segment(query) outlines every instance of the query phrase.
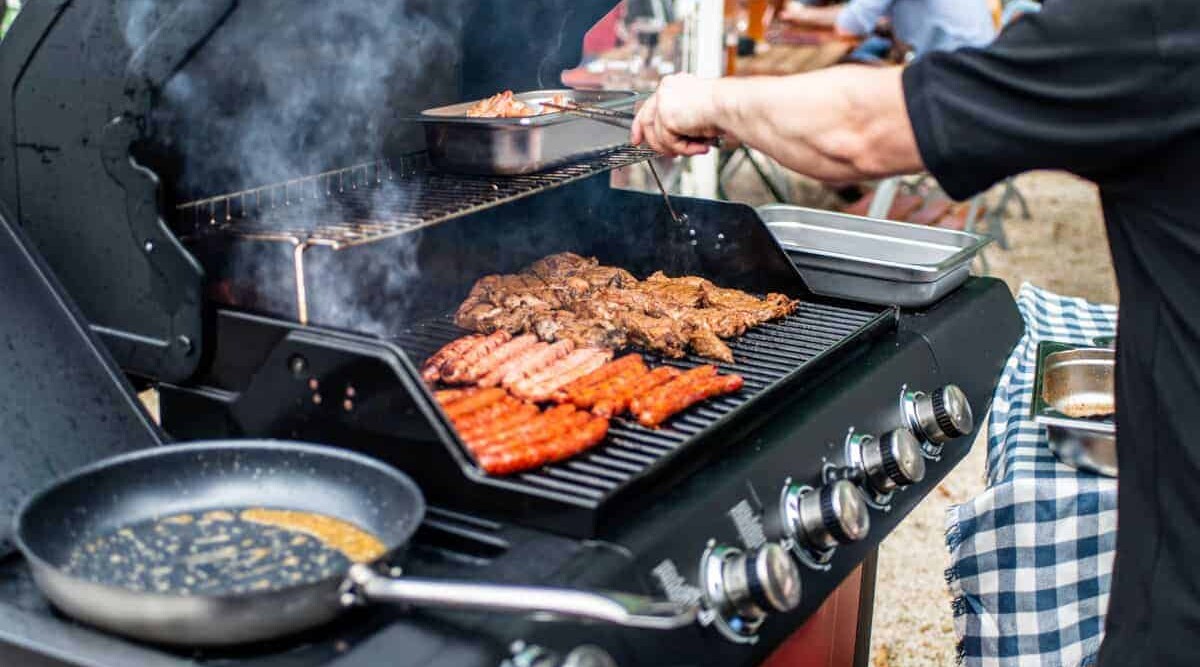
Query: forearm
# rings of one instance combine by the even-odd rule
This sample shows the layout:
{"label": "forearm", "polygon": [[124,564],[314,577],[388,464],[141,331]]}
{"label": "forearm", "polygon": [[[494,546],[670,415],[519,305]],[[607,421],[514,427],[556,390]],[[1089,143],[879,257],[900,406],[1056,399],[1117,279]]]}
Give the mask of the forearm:
{"label": "forearm", "polygon": [[718,127],[794,170],[824,181],[847,182],[920,171],[923,167],[905,104],[899,68],[878,69],[855,66],[843,66],[812,73],[786,77],[726,79],[717,82],[713,95]]}

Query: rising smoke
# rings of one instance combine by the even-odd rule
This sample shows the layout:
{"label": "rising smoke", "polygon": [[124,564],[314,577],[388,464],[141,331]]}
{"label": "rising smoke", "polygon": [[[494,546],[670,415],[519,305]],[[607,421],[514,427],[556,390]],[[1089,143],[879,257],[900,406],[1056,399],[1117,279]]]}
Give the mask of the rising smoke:
{"label": "rising smoke", "polygon": [[[396,117],[456,100],[461,32],[467,9],[465,0],[258,0],[241,3],[192,60],[168,82],[153,118],[155,140],[148,159],[167,179],[177,199],[184,200],[269,184],[419,149],[422,145],[419,126],[395,122]],[[370,253],[372,260],[329,264],[337,269],[320,274],[323,297],[332,300],[320,309],[327,321],[313,322],[381,334],[410,308],[417,271],[418,237],[407,234],[384,242]],[[293,229],[365,218],[386,222],[403,203],[383,182],[372,197],[352,211],[335,204],[299,208],[287,225]],[[158,0],[119,0],[117,17],[131,51],[144,46],[178,2]],[[279,275],[268,267],[279,262],[280,253],[257,245],[234,243],[209,272],[238,277],[252,290],[263,275]],[[369,300],[361,297],[367,289],[374,291]]]}

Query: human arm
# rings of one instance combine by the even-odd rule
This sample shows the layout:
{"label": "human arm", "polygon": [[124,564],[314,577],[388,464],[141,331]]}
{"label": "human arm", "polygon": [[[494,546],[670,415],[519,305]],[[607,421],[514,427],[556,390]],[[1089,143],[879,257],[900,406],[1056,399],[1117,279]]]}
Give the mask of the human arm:
{"label": "human arm", "polygon": [[632,140],[671,155],[696,155],[707,151],[708,145],[687,139],[730,135],[767,154],[793,170],[827,182],[852,182],[923,169],[906,109],[899,68],[868,68],[850,65],[787,77],[759,77],[706,80],[684,75],[664,79],[657,94],[644,105],[635,121]]}

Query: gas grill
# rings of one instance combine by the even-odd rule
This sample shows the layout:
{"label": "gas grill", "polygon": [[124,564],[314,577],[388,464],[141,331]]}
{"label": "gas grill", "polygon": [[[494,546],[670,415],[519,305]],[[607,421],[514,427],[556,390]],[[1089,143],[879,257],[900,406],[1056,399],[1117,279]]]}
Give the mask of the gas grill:
{"label": "gas grill", "polygon": [[[758,664],[788,637],[967,451],[999,372],[1022,327],[1010,295],[999,282],[977,278],[926,311],[910,311],[818,297],[811,292],[756,213],[742,205],[678,198],[684,224],[673,222],[658,196],[610,188],[613,169],[637,169],[654,154],[632,146],[599,152],[538,173],[513,176],[457,175],[432,169],[409,117],[417,110],[540,82],[577,61],[582,34],[612,3],[605,0],[520,2],[521,13],[560,18],[553,46],[530,43],[514,3],[386,1],[400,21],[434,25],[454,47],[399,86],[388,74],[389,109],[322,107],[313,124],[349,116],[378,134],[327,150],[302,141],[281,147],[276,163],[311,166],[313,151],[342,162],[256,184],[238,162],[237,123],[217,122],[176,97],[182,80],[219,100],[203,110],[236,120],[239,106],[271,102],[253,71],[233,72],[223,64],[264,54],[303,58],[286,36],[260,29],[288,12],[345,12],[345,8],[301,10],[272,0],[250,3],[179,0],[144,15],[145,4],[33,0],[0,48],[0,81],[14,112],[0,115],[0,213],[18,222],[122,369],[138,382],[158,388],[163,428],[172,438],[274,437],[326,443],[367,453],[409,473],[435,507],[404,564],[410,573],[474,580],[620,589],[703,606],[699,624],[671,632],[534,621],[459,612],[362,611],[309,636],[219,653],[180,653],[109,637],[58,617],[32,588],[24,565],[11,558],[0,567],[0,652],[53,664],[179,664],[194,657],[238,665],[499,665],[579,665],[606,654],[622,665]],[[506,478],[480,472],[416,371],[427,355],[463,333],[450,318],[476,278],[515,271],[544,256],[566,250],[636,274],[696,275],[755,294],[780,292],[802,301],[797,312],[730,341],[735,362],[718,366],[747,380],[741,392],[698,405],[653,431],[618,418],[601,445],[572,459]],[[775,589],[800,583],[799,606],[780,603]],[[692,367],[708,360],[646,357],[650,363]],[[153,28],[130,44],[131,16]],[[85,70],[76,82],[55,77],[65,65]],[[300,70],[298,88],[321,84]]]}

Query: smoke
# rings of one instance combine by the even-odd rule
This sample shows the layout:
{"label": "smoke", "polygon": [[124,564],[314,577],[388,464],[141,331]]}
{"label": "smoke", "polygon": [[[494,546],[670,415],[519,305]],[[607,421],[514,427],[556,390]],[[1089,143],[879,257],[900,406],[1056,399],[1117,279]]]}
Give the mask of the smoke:
{"label": "smoke", "polygon": [[[463,23],[468,13],[466,0],[327,0],[319,2],[262,0],[242,3],[163,90],[151,120],[153,137],[144,158],[163,177],[176,200],[186,200],[270,184],[422,149],[421,127],[396,118],[455,100]],[[409,234],[378,242],[379,248],[342,261],[319,261],[307,272],[310,277],[319,270],[322,285],[321,324],[381,334],[410,307],[418,274],[419,237]],[[355,221],[391,222],[414,194],[409,188],[403,194],[372,177],[370,187],[347,203],[335,193],[330,198],[266,212],[270,218],[294,231]],[[131,52],[142,48],[175,7],[178,0],[118,0],[116,18]],[[209,273],[249,277],[276,275],[281,253],[248,244],[215,259]]]}

